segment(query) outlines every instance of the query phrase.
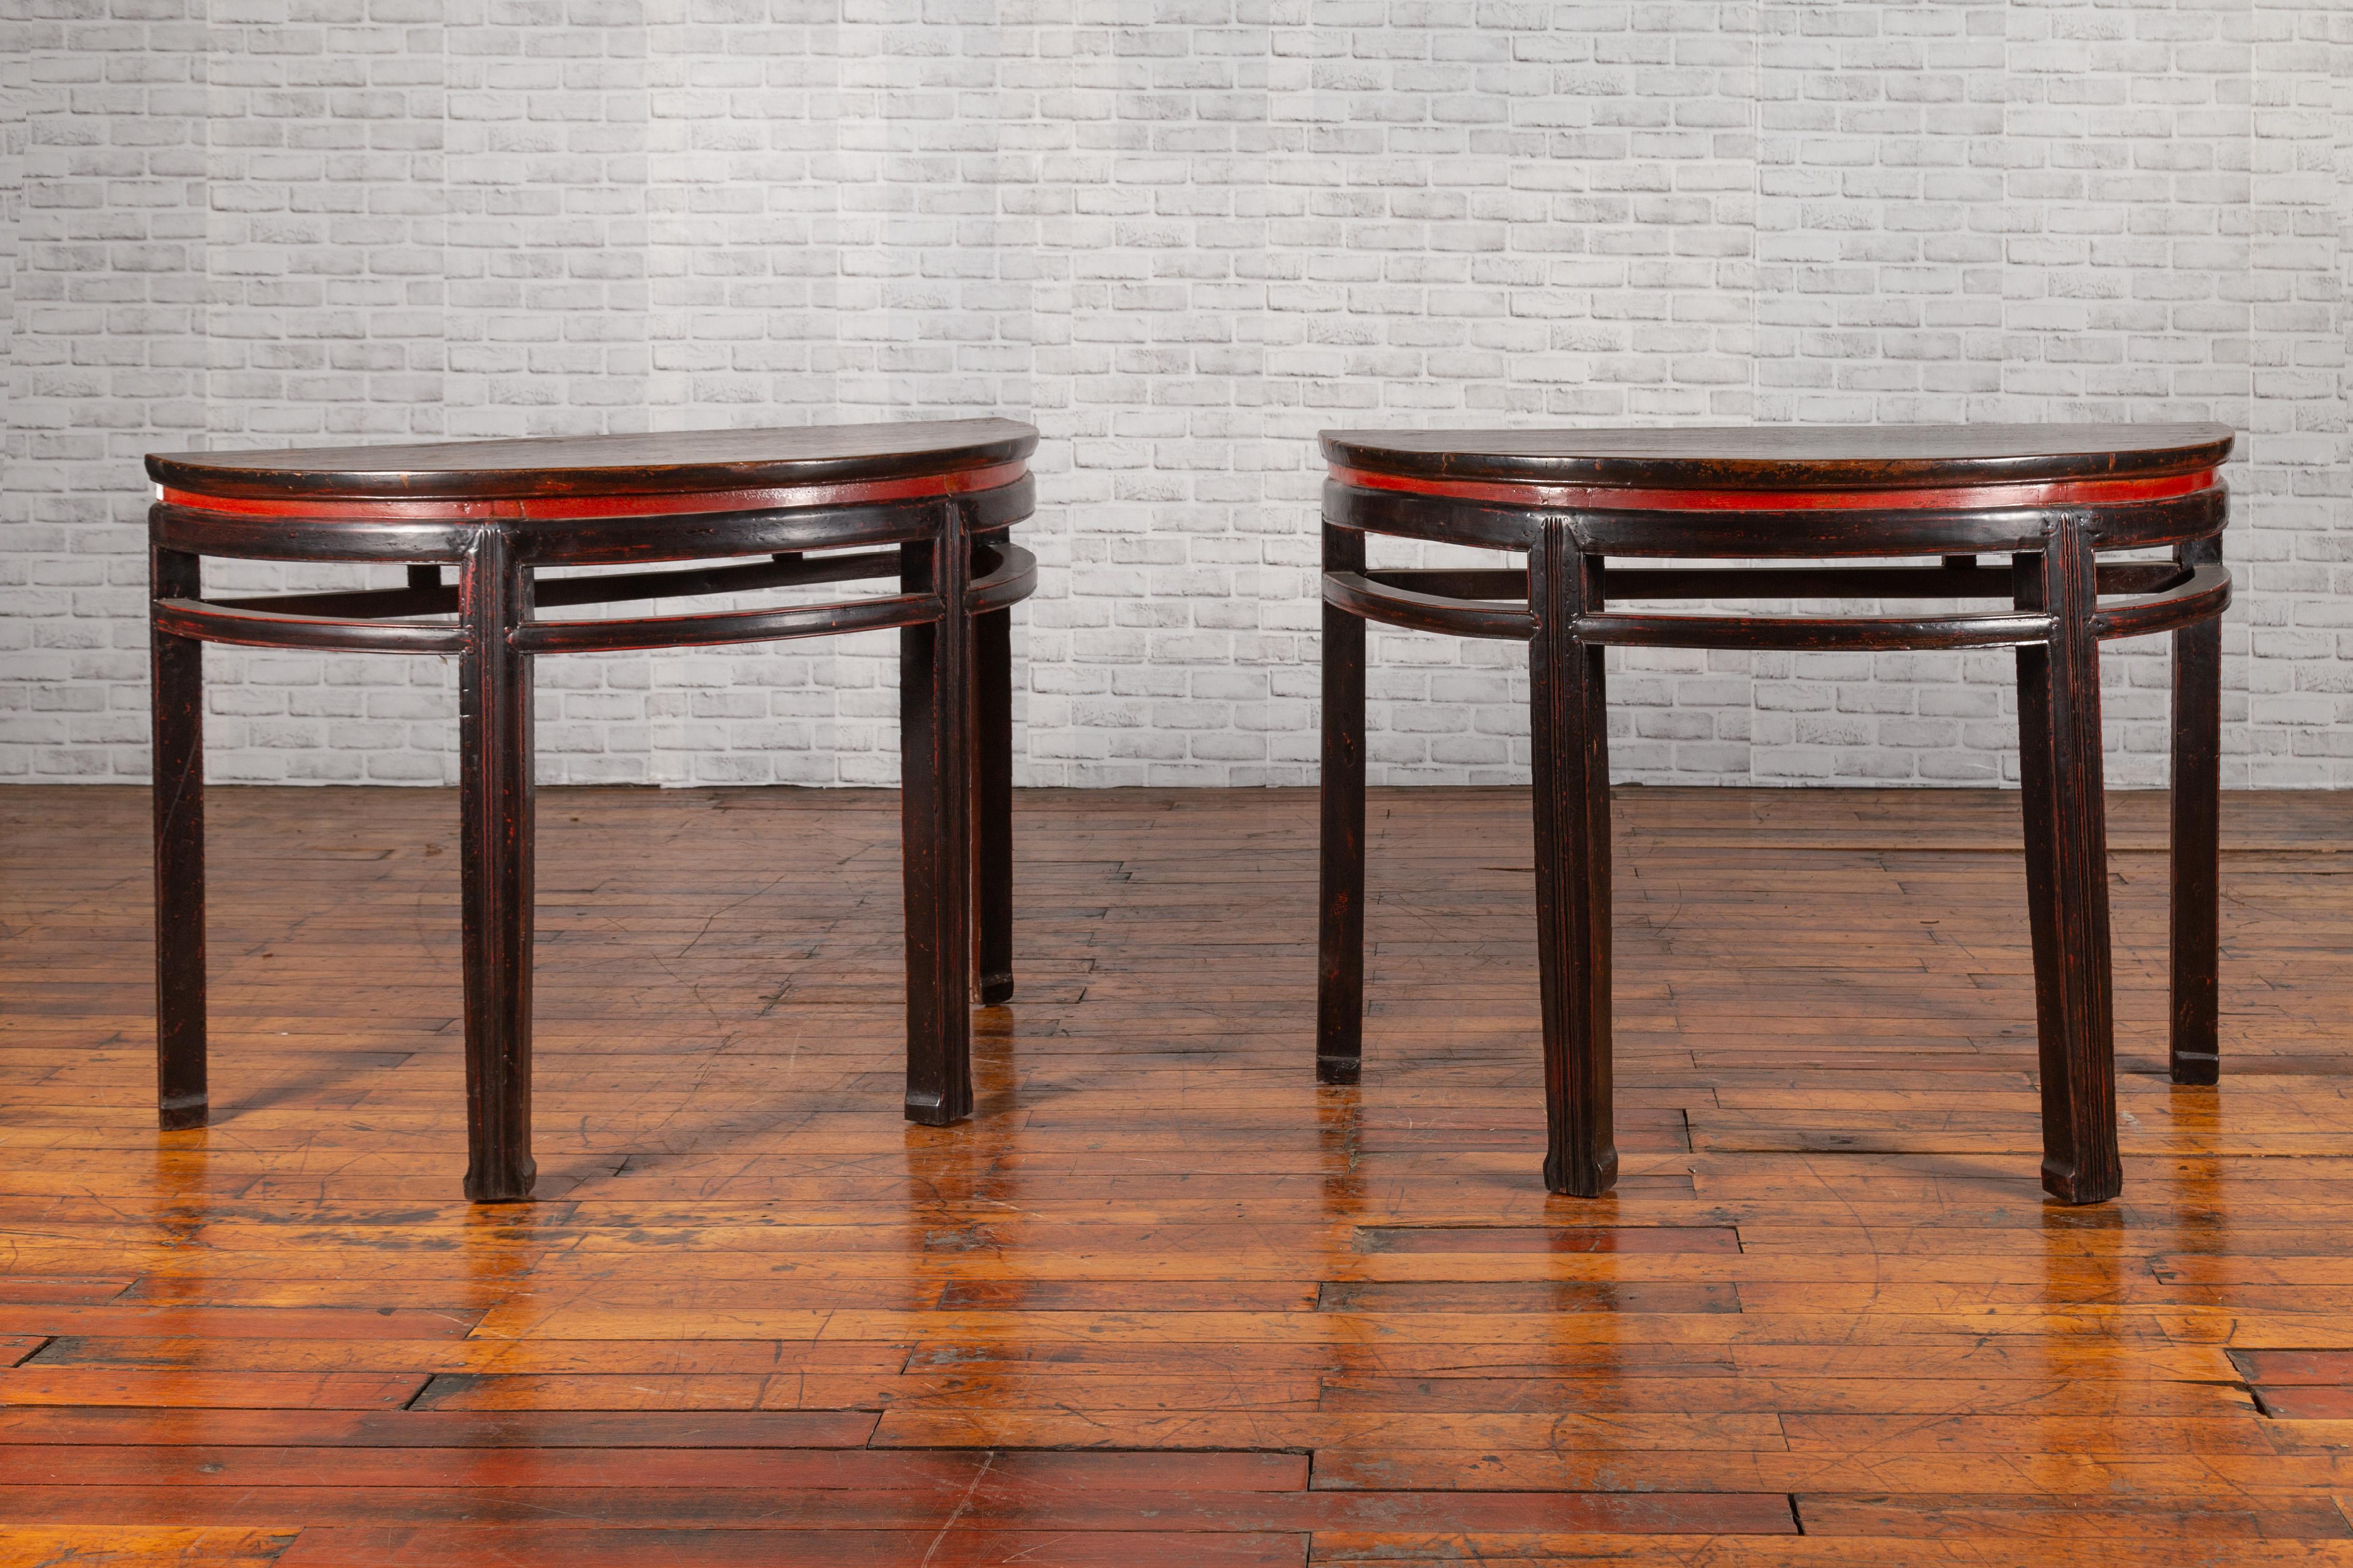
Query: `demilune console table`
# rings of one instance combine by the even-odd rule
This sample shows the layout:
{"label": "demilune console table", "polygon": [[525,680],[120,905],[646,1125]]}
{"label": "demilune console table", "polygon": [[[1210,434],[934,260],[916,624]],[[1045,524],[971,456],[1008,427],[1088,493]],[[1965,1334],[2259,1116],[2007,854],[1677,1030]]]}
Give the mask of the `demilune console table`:
{"label": "demilune console table", "polygon": [[[463,962],[470,1199],[490,1202],[528,1198],[536,1172],[530,1147],[533,893],[533,658],[548,654],[736,644],[900,627],[909,1118],[942,1125],[971,1111],[968,1005],[1011,995],[1009,607],[1033,591],[1036,562],[1006,531],[1032,512],[1034,428],[1005,419],[958,421],[260,452],[198,452],[147,458],[161,497],[151,511],[159,1112],[164,1129],[198,1126],[207,1119],[201,649],[203,644],[455,656],[459,659]],[[199,579],[203,557],[404,564],[406,587],[207,600]],[[549,618],[549,608],[846,582],[895,576],[897,593],[812,605],[617,618]],[[754,557],[755,561],[582,576],[542,575],[548,569]]]}
{"label": "demilune console table", "polygon": [[[1324,710],[1318,1068],[1322,1082],[1356,1082],[1362,1053],[1366,620],[1414,629],[1529,642],[1538,930],[1550,1191],[1591,1198],[1609,1190],[1618,1168],[1611,1131],[1609,810],[1603,653],[1609,646],[1802,650],[2016,648],[2028,900],[2036,981],[2045,1189],[2065,1204],[2094,1204],[2119,1192],[2098,664],[2101,640],[2171,631],[2174,656],[2170,1064],[2176,1083],[2216,1082],[2220,620],[2232,589],[2220,550],[2228,506],[2219,470],[2234,441],[2227,426],[2182,425],[1327,432],[1324,435]],[[1778,600],[2006,600],[1995,610],[1776,615],[1664,613],[1624,605],[1746,597]],[[1368,571],[1368,534],[1493,547],[1526,553],[1525,570]],[[1624,566],[1620,560],[1777,558],[1815,564]],[[2170,561],[2102,562],[2101,552],[2167,546]],[[1924,557],[1936,565],[1852,565],[1852,559]]]}

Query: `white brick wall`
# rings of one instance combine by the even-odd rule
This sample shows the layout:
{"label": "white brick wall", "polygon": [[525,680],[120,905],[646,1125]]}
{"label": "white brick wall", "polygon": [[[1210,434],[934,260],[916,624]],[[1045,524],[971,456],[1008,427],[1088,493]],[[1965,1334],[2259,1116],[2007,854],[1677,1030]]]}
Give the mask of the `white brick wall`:
{"label": "white brick wall", "polygon": [[[1314,776],[1316,428],[1330,425],[2221,418],[2245,432],[2230,554],[2242,587],[2226,638],[2226,771],[2234,784],[2353,784],[2353,8],[2326,0],[1770,0],[1596,4],[1502,0],[0,0],[0,341],[8,380],[0,501],[0,779],[144,777],[143,451],[164,448],[1007,413],[1040,425],[1039,595],[1017,617],[1023,776],[1037,783],[1307,783]],[[2015,777],[2007,658],[1657,654],[1626,658],[1613,687],[1619,775],[1661,782],[1984,782]],[[558,781],[884,783],[896,775],[892,642],[885,636],[759,648],[542,660],[542,777]],[[438,782],[451,777],[455,697],[441,661],[212,651],[212,772],[224,780]],[[1374,777],[1480,783],[1525,777],[1525,680],[1516,647],[1376,635]],[[2167,676],[2159,649],[2117,648],[2107,663],[2113,778],[2161,784]],[[238,565],[214,579],[247,587],[349,580],[351,573]]]}

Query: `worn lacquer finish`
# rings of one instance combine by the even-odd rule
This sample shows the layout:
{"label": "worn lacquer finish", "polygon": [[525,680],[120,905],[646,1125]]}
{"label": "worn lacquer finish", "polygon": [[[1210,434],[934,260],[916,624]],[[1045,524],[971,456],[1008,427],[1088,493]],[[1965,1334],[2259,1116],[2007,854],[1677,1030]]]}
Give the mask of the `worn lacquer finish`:
{"label": "worn lacquer finish", "polygon": [[[2181,627],[2173,633],[2172,816],[2169,1061],[2172,1081],[2191,1086],[2217,1083],[2220,1062],[2218,996],[2219,912],[2218,845],[2221,736],[2221,620],[2212,617]],[[2176,558],[2185,567],[2211,570],[2221,566],[2221,539],[2214,537],[2178,546]]]}
{"label": "worn lacquer finish", "polygon": [[[153,732],[157,1100],[159,1123],[165,1130],[202,1125],[206,1116],[206,1038],[203,1001],[206,966],[202,642],[151,626]],[[156,597],[200,597],[200,559],[160,547],[150,556]]]}
{"label": "worn lacquer finish", "polygon": [[[2065,1204],[2096,1204],[2118,1192],[2112,979],[2103,830],[2098,643],[2169,630],[2175,637],[2172,1079],[2186,1085],[2217,1081],[2219,626],[2232,586],[2220,550],[2228,501],[2218,471],[2234,439],[2226,426],[2195,425],[1324,433],[1325,795],[1317,1062],[1322,1081],[1361,1057],[1363,912],[1339,892],[1361,889],[1363,625],[1367,619],[1422,632],[1529,641],[1550,1190],[1595,1198],[1611,1186],[1605,649],[1608,646],[1799,651],[2016,649],[2047,1190]],[[1837,615],[1624,611],[1611,602],[1743,598],[2008,599],[1996,610],[1894,609]],[[1525,550],[1526,575],[1489,569],[1393,570],[1367,567],[1367,535]],[[1812,558],[1795,567],[1609,566],[1609,556]],[[2171,544],[2173,563],[2099,562],[2099,551]],[[1926,555],[1938,566],[1854,566],[1846,559]],[[1989,549],[2013,556],[2010,573],[1979,564]]]}
{"label": "worn lacquer finish", "polygon": [[[1357,1082],[1361,1068],[1364,981],[1366,622],[1343,605],[1328,603],[1323,607],[1321,802],[1316,1056],[1318,1082],[1338,1086]],[[1363,534],[1327,526],[1323,530],[1324,570],[1329,574],[1360,573],[1366,562]]]}
{"label": "worn lacquer finish", "polygon": [[1549,1190],[1593,1199],[1608,1192],[1616,1180],[1611,1037],[1611,898],[1606,693],[1603,647],[1575,637],[1580,617],[1599,606],[1603,574],[1599,560],[1578,551],[1565,521],[1554,521],[1530,555],[1526,592],[1535,627],[1531,641],[1533,785],[1539,989],[1542,1008],[1547,1138],[1544,1179]]}
{"label": "worn lacquer finish", "polygon": [[[896,627],[902,635],[908,1115],[934,1123],[967,1115],[976,902],[983,1001],[1011,995],[1009,607],[1034,590],[1035,561],[1006,534],[1033,504],[1025,462],[1037,433],[1010,420],[976,421],[150,458],[163,496],[152,511],[155,749],[156,1030],[160,1116],[166,1129],[203,1124],[206,1101],[201,644],[458,655],[459,663],[468,1197],[485,1203],[530,1198],[537,1173],[532,1151],[533,833],[531,658],[543,654],[733,644]],[[198,577],[205,556],[405,563],[406,586],[206,601]],[[778,608],[569,620],[541,616],[540,608],[856,581],[900,575],[902,593]],[[753,557],[761,560],[568,578],[540,576],[543,567]]]}

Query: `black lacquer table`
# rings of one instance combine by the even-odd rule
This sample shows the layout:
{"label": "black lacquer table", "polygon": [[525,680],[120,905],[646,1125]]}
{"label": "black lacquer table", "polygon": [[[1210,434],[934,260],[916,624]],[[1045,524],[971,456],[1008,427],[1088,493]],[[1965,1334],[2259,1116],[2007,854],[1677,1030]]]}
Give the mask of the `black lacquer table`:
{"label": "black lacquer table", "polygon": [[[1608,1192],[1618,1170],[1611,1128],[1609,820],[1604,650],[1610,646],[1722,649],[1850,650],[2016,648],[2029,911],[2035,972],[2046,1189],[2063,1203],[2094,1204],[2119,1192],[2098,662],[2103,639],[2173,633],[2170,1068],[2176,1083],[2216,1082],[2220,619],[2232,590],[2220,549],[2228,500],[2219,472],[2234,436],[2221,425],[1326,432],[1324,500],[1324,724],[1318,1074],[1328,1084],[1358,1079],[1363,1012],[1365,623],[1530,643],[1536,887],[1550,1191],[1591,1198]],[[1776,615],[1665,613],[1620,605],[1740,599],[2008,602],[1994,610]],[[1371,534],[1525,552],[1525,570],[1367,570]],[[1624,566],[1640,560],[1782,559],[1809,564]],[[2171,559],[2102,561],[2103,552],[2154,548]],[[1851,564],[1937,556],[1939,564]]]}
{"label": "black lacquer table", "polygon": [[[1011,995],[1009,607],[1033,591],[1036,563],[1006,531],[1032,511],[1034,428],[1010,420],[981,420],[149,457],[161,498],[151,510],[160,1120],[167,1130],[207,1120],[201,645],[453,655],[459,659],[463,962],[470,1199],[504,1202],[530,1195],[533,857],[533,658],[545,654],[726,645],[899,627],[908,1026],[906,1115],[944,1124],[972,1110],[968,1005]],[[203,557],[405,564],[406,588],[207,600],[199,581]],[[617,618],[549,619],[543,609],[843,582],[895,576],[897,593],[811,605]],[[547,569],[744,559],[734,563],[586,575],[542,575]]]}

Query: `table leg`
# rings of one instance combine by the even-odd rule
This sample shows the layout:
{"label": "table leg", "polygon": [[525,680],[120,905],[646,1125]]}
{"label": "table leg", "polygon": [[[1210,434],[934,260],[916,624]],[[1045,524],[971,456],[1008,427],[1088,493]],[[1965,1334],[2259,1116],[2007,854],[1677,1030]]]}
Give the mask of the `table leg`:
{"label": "table leg", "polygon": [[936,595],[945,610],[940,620],[901,629],[902,855],[908,1000],[906,1118],[923,1124],[946,1125],[970,1115],[973,1100],[970,1043],[973,880],[975,619],[965,609],[971,562],[964,506],[950,502],[935,539],[902,546],[902,592]]}
{"label": "table leg", "polygon": [[2064,1204],[2092,1204],[2115,1196],[2122,1185],[2116,1121],[2111,963],[2097,641],[2093,633],[2094,554],[2078,517],[2063,512],[2053,521],[2045,552],[2016,558],[2016,600],[2021,608],[2046,608],[2055,620],[2050,643],[2019,647],[2021,776],[2031,929],[2034,951],[2044,1149],[2043,1186]]}
{"label": "table leg", "polygon": [[1572,631],[1578,615],[1601,605],[1601,559],[1580,552],[1566,519],[1548,519],[1529,557],[1529,602],[1536,621],[1531,653],[1536,896],[1548,1141],[1544,1179],[1549,1191],[1583,1197],[1604,1195],[1616,1179],[1612,1097],[1609,802],[1604,648],[1577,641]]}
{"label": "table leg", "polygon": [[[2174,688],[2171,776],[2170,1077],[2175,1084],[2212,1085],[2219,1079],[2219,820],[2221,623],[2218,616],[2183,628],[2173,634]],[[2183,565],[2220,563],[2221,540],[2217,536],[2179,545],[2175,557]]]}
{"label": "table leg", "polygon": [[[154,855],[157,1063],[159,1126],[166,1130],[202,1126],[208,1120],[202,643],[151,627]],[[153,598],[201,598],[201,560],[195,555],[157,547],[150,552]]]}
{"label": "table leg", "polygon": [[[1362,617],[1326,602],[1322,608],[1322,738],[1319,854],[1319,942],[1316,1064],[1319,1083],[1352,1084],[1360,1080],[1364,983],[1366,624]],[[1323,531],[1323,571],[1362,572],[1366,546],[1363,533],[1325,525]]]}
{"label": "table leg", "polygon": [[527,1200],[536,1176],[531,1147],[532,947],[533,910],[533,717],[530,659],[512,646],[512,632],[530,614],[530,573],[514,559],[512,540],[504,529],[485,527],[459,569],[460,618],[467,635],[459,678],[464,984],[470,1159],[463,1190],[470,1200],[485,1203]]}
{"label": "table leg", "polygon": [[1015,991],[1012,960],[1012,854],[1011,815],[1012,732],[1010,610],[975,616],[974,640],[975,679],[976,820],[977,898],[976,903],[977,995],[983,1005],[1009,1002]]}

